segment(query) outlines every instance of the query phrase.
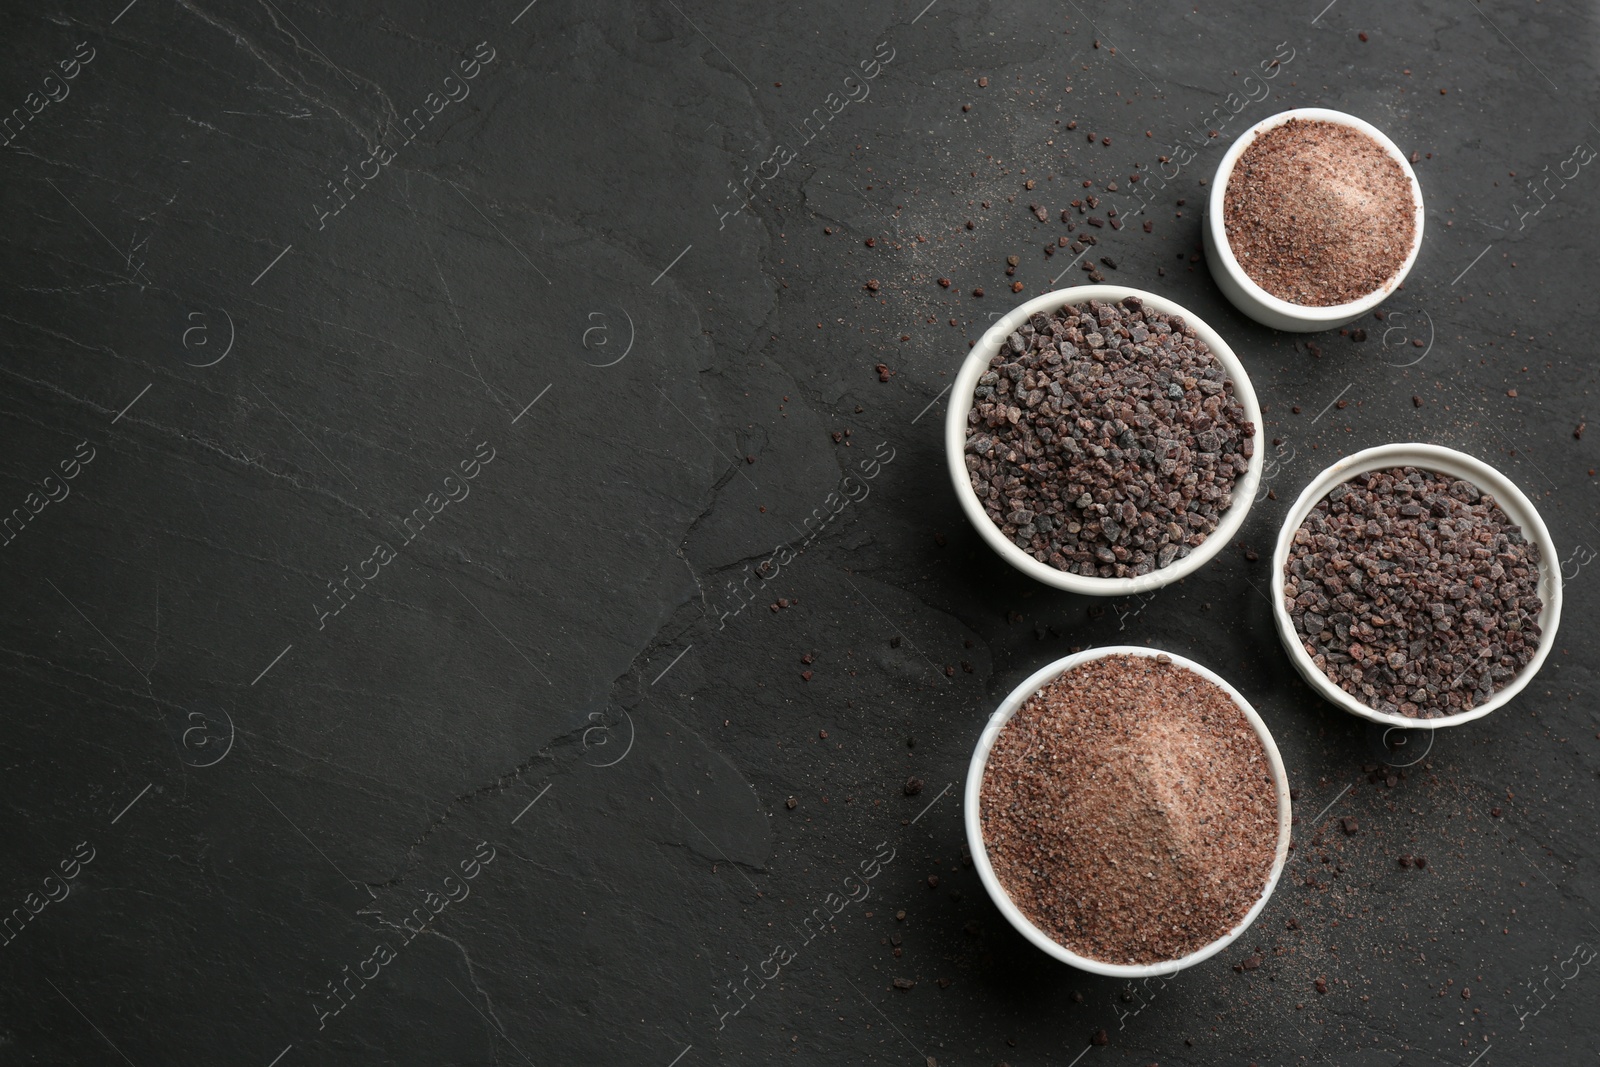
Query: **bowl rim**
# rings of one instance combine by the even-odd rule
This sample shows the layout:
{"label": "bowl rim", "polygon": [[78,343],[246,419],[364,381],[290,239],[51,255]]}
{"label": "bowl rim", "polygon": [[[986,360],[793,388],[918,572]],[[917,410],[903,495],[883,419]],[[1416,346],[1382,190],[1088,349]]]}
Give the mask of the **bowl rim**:
{"label": "bowl rim", "polygon": [[[1092,973],[1121,978],[1168,976],[1217,955],[1241,936],[1262,913],[1285,869],[1291,840],[1292,804],[1287,771],[1269,728],[1250,703],[1226,678],[1180,654],[1148,646],[1110,645],[1076,652],[1040,668],[1015,687],[992,713],[975,746],[964,791],[964,825],[974,868],[995,906],[1024,937],[1053,958]],[[1084,663],[1118,654],[1148,657],[1167,656],[1172,662],[1213,682],[1236,703],[1260,740],[1274,785],[1278,807],[1278,838],[1272,869],[1255,903],[1235,927],[1223,936],[1181,958],[1152,964],[1116,964],[1083,956],[1059,944],[1031,922],[1012,901],[992,868],[983,839],[980,807],[983,776],[994,745],[1000,733],[1021,706],[1051,680]]]}
{"label": "bowl rim", "polygon": [[[1419,255],[1423,239],[1425,212],[1421,186],[1407,157],[1381,129],[1356,116],[1337,110],[1315,107],[1290,109],[1264,118],[1241,133],[1219,162],[1207,201],[1207,225],[1220,263],[1245,294],[1269,311],[1300,322],[1336,326],[1376,308],[1403,284]],[[1399,164],[1410,185],[1414,209],[1414,238],[1403,264],[1382,286],[1355,301],[1334,305],[1317,306],[1296,304],[1271,294],[1252,279],[1237,260],[1228,241],[1223,211],[1226,189],[1237,160],[1260,135],[1293,119],[1328,122],[1348,126],[1369,136]]]}
{"label": "bowl rim", "polygon": [[[1314,477],[1289,509],[1280,528],[1272,559],[1271,597],[1274,619],[1280,640],[1297,670],[1318,693],[1344,710],[1368,720],[1395,727],[1430,730],[1463,724],[1483,717],[1505,705],[1533,680],[1553,647],[1562,609],[1562,581],[1556,545],[1535,505],[1506,475],[1475,457],[1441,445],[1399,442],[1371,447],[1342,458]],[[1335,485],[1348,481],[1364,472],[1408,465],[1467,480],[1494,497],[1508,517],[1520,526],[1525,537],[1537,544],[1541,550],[1539,592],[1544,603],[1539,618],[1541,637],[1533,659],[1511,682],[1483,704],[1456,714],[1430,719],[1416,719],[1371,708],[1344,691],[1315,666],[1297,636],[1285,602],[1284,573],[1292,538],[1310,511]]]}
{"label": "bowl rim", "polygon": [[[945,422],[945,447],[948,468],[964,513],[982,538],[1005,561],[1036,580],[1070,592],[1095,596],[1127,596],[1159,588],[1188,576],[1217,555],[1242,527],[1262,479],[1265,450],[1262,446],[1263,420],[1260,405],[1243,363],[1217,331],[1197,315],[1172,300],[1138,288],[1099,284],[1056,289],[1022,302],[989,327],[967,355],[953,382]],[[1186,557],[1138,577],[1106,578],[1070,574],[1037,560],[1007,539],[987,514],[972,487],[965,461],[967,418],[973,404],[977,381],[1006,337],[1035,314],[1094,301],[1112,303],[1133,295],[1161,314],[1180,316],[1209,348],[1234,385],[1234,395],[1254,428],[1253,449],[1246,472],[1232,486],[1232,501],[1213,532]]]}

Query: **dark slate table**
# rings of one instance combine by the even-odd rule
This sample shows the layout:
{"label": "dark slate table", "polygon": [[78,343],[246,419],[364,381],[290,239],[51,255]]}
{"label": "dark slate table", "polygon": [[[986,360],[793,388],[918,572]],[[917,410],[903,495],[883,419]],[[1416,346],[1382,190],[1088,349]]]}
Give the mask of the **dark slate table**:
{"label": "dark slate table", "polygon": [[[1085,1064],[1577,1064],[1596,1059],[1596,927],[1595,494],[1594,372],[1595,18],[1571,3],[1027,4],[384,3],[113,1],[11,6],[4,15],[3,374],[5,935],[0,958],[0,1062],[23,1064]],[[972,746],[990,710],[1022,677],[1072,649],[1124,641],[1194,656],[1238,684],[1270,722],[1298,793],[1297,851],[1271,904],[1240,944],[1168,982],[1130,985],[1069,970],[1025,944],[990,905],[965,853],[961,793]],[[1016,300],[1082,280],[1081,265],[1041,251],[1085,180],[1128,221],[1092,250],[1107,279],[1165,293],[1217,327],[1246,361],[1266,408],[1270,488],[1235,545],[1182,585],[1110,603],[1053,592],[1009,571],[957,511],[940,444],[946,390],[972,339]],[[1504,710],[1463,729],[1389,737],[1321,702],[1291,673],[1267,611],[1268,548],[1294,493],[1338,455],[1390,440],[1438,441],[1495,463],[1536,499],[1562,551],[1568,604],[1557,650],[1531,689]],[[1204,184],[1233,136],[1273,111],[1306,104],[1359,113],[1415,153],[1429,209],[1422,258],[1366,338],[1274,334],[1231,310],[1196,257]]]}

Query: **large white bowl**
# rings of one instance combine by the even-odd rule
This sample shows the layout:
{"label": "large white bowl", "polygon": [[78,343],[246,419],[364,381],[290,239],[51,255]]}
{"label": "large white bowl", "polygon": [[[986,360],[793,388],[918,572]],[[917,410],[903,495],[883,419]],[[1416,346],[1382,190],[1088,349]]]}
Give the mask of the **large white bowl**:
{"label": "large white bowl", "polygon": [[[947,463],[961,507],[980,535],[1006,562],[1039,581],[1071,592],[1100,596],[1127,596],[1158,588],[1189,575],[1216,555],[1238,533],[1255,496],[1262,474],[1265,453],[1261,410],[1244,366],[1224,340],[1200,318],[1174,302],[1142,290],[1114,285],[1090,285],[1057,290],[1028,300],[994,323],[968,354],[953,385],[945,425]],[[988,515],[972,487],[965,461],[967,422],[977,382],[1004,340],[1035,314],[1055,312],[1065,306],[1078,306],[1091,301],[1114,303],[1132,295],[1160,314],[1180,316],[1217,359],[1234,385],[1234,395],[1254,428],[1253,451],[1247,471],[1234,483],[1232,501],[1213,533],[1187,556],[1139,577],[1105,578],[1070,574],[1037,560],[1006,538]]]}
{"label": "large white bowl", "polygon": [[[1243,132],[1220,161],[1208,200],[1206,221],[1202,228],[1204,248],[1208,266],[1220,290],[1239,311],[1263,325],[1290,332],[1311,332],[1337,328],[1373,310],[1403,282],[1419,254],[1424,230],[1424,208],[1420,185],[1407,157],[1380,129],[1350,114],[1323,108],[1298,108],[1270,116]],[[1224,201],[1227,184],[1237,160],[1258,136],[1293,119],[1334,123],[1354,128],[1374,140],[1397,162],[1409,181],[1414,202],[1415,233],[1413,243],[1399,271],[1380,288],[1357,301],[1321,307],[1295,304],[1272,295],[1250,278],[1234,255],[1227,241],[1224,219]]]}
{"label": "large white bowl", "polygon": [[[1117,645],[1087,650],[1055,661],[1026,679],[1008,695],[991,717],[975,748],[966,782],[964,818],[968,843],[979,878],[998,909],[1023,936],[1053,958],[1093,973],[1122,978],[1137,978],[1171,974],[1212,957],[1232,943],[1254,922],[1267,903],[1284,869],[1290,844],[1291,805],[1289,781],[1282,759],[1268,728],[1249,702],[1227,681],[1205,667],[1179,655],[1143,646]],[[1067,949],[1034,925],[1013,903],[992,868],[983,839],[980,806],[983,777],[989,756],[1003,727],[1027,700],[1061,674],[1088,661],[1119,654],[1149,657],[1168,656],[1174,664],[1187,669],[1217,685],[1237,704],[1260,740],[1275,787],[1278,807],[1277,845],[1273,865],[1257,902],[1228,934],[1179,959],[1146,965],[1116,964],[1085,957]]]}
{"label": "large white bowl", "polygon": [[[1279,636],[1295,668],[1319,694],[1350,713],[1391,726],[1426,729],[1452,726],[1478,719],[1507,703],[1533,679],[1553,646],[1560,619],[1562,592],[1558,552],[1545,524],[1530,500],[1501,472],[1469,455],[1439,445],[1399,443],[1370,448],[1343,458],[1313,479],[1290,509],[1281,528],[1273,558],[1272,590],[1273,612]],[[1285,603],[1285,570],[1293,536],[1311,510],[1335,486],[1365,472],[1405,466],[1436,472],[1467,481],[1492,495],[1509,519],[1519,525],[1525,538],[1539,546],[1541,554],[1538,594],[1544,606],[1538,619],[1542,635],[1534,657],[1509,683],[1485,703],[1454,715],[1425,719],[1381,712],[1357,700],[1317,668],[1300,641]]]}

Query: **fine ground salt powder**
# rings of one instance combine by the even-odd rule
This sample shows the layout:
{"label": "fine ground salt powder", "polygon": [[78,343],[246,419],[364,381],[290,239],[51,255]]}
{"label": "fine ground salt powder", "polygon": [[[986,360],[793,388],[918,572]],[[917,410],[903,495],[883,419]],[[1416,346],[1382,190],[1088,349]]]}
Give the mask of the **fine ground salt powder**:
{"label": "fine ground salt powder", "polygon": [[1121,654],[1090,661],[1062,674],[1025,703],[1000,732],[987,764],[980,793],[980,816],[990,863],[1011,900],[1041,931],[1075,953],[1112,964],[1149,964],[1180,958],[1229,933],[1259,898],[1271,873],[1278,843],[1277,799],[1262,743],[1239,707],[1219,686],[1185,668],[1149,657]]}
{"label": "fine ground salt powder", "polygon": [[1224,194],[1224,223],[1230,249],[1247,275],[1271,295],[1301,306],[1328,306],[1353,302],[1383,288],[1402,268],[1415,238],[1414,204],[1410,182],[1401,167],[1376,141],[1360,131],[1338,123],[1293,119],[1258,136],[1237,159]]}

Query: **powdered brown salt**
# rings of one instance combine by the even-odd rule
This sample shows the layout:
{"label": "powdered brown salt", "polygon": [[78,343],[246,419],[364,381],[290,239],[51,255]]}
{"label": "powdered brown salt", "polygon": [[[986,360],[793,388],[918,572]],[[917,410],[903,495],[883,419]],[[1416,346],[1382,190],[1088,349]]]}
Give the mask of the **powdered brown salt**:
{"label": "powdered brown salt", "polygon": [[1023,705],[1000,732],[987,764],[980,793],[980,819],[991,865],[1011,900],[1045,934],[1079,955],[1116,964],[1147,964],[1180,958],[1228,934],[1259,898],[1271,873],[1277,846],[1277,797],[1263,745],[1238,705],[1218,686],[1182,666],[1122,653],[1090,661],[1059,676]]}
{"label": "powdered brown salt", "polygon": [[1328,306],[1356,301],[1384,287],[1402,268],[1415,238],[1415,209],[1410,181],[1398,163],[1372,137],[1346,125],[1324,121],[1292,119],[1257,136],[1236,161],[1224,195],[1224,221],[1229,247],[1247,275],[1270,294],[1302,306]]}

